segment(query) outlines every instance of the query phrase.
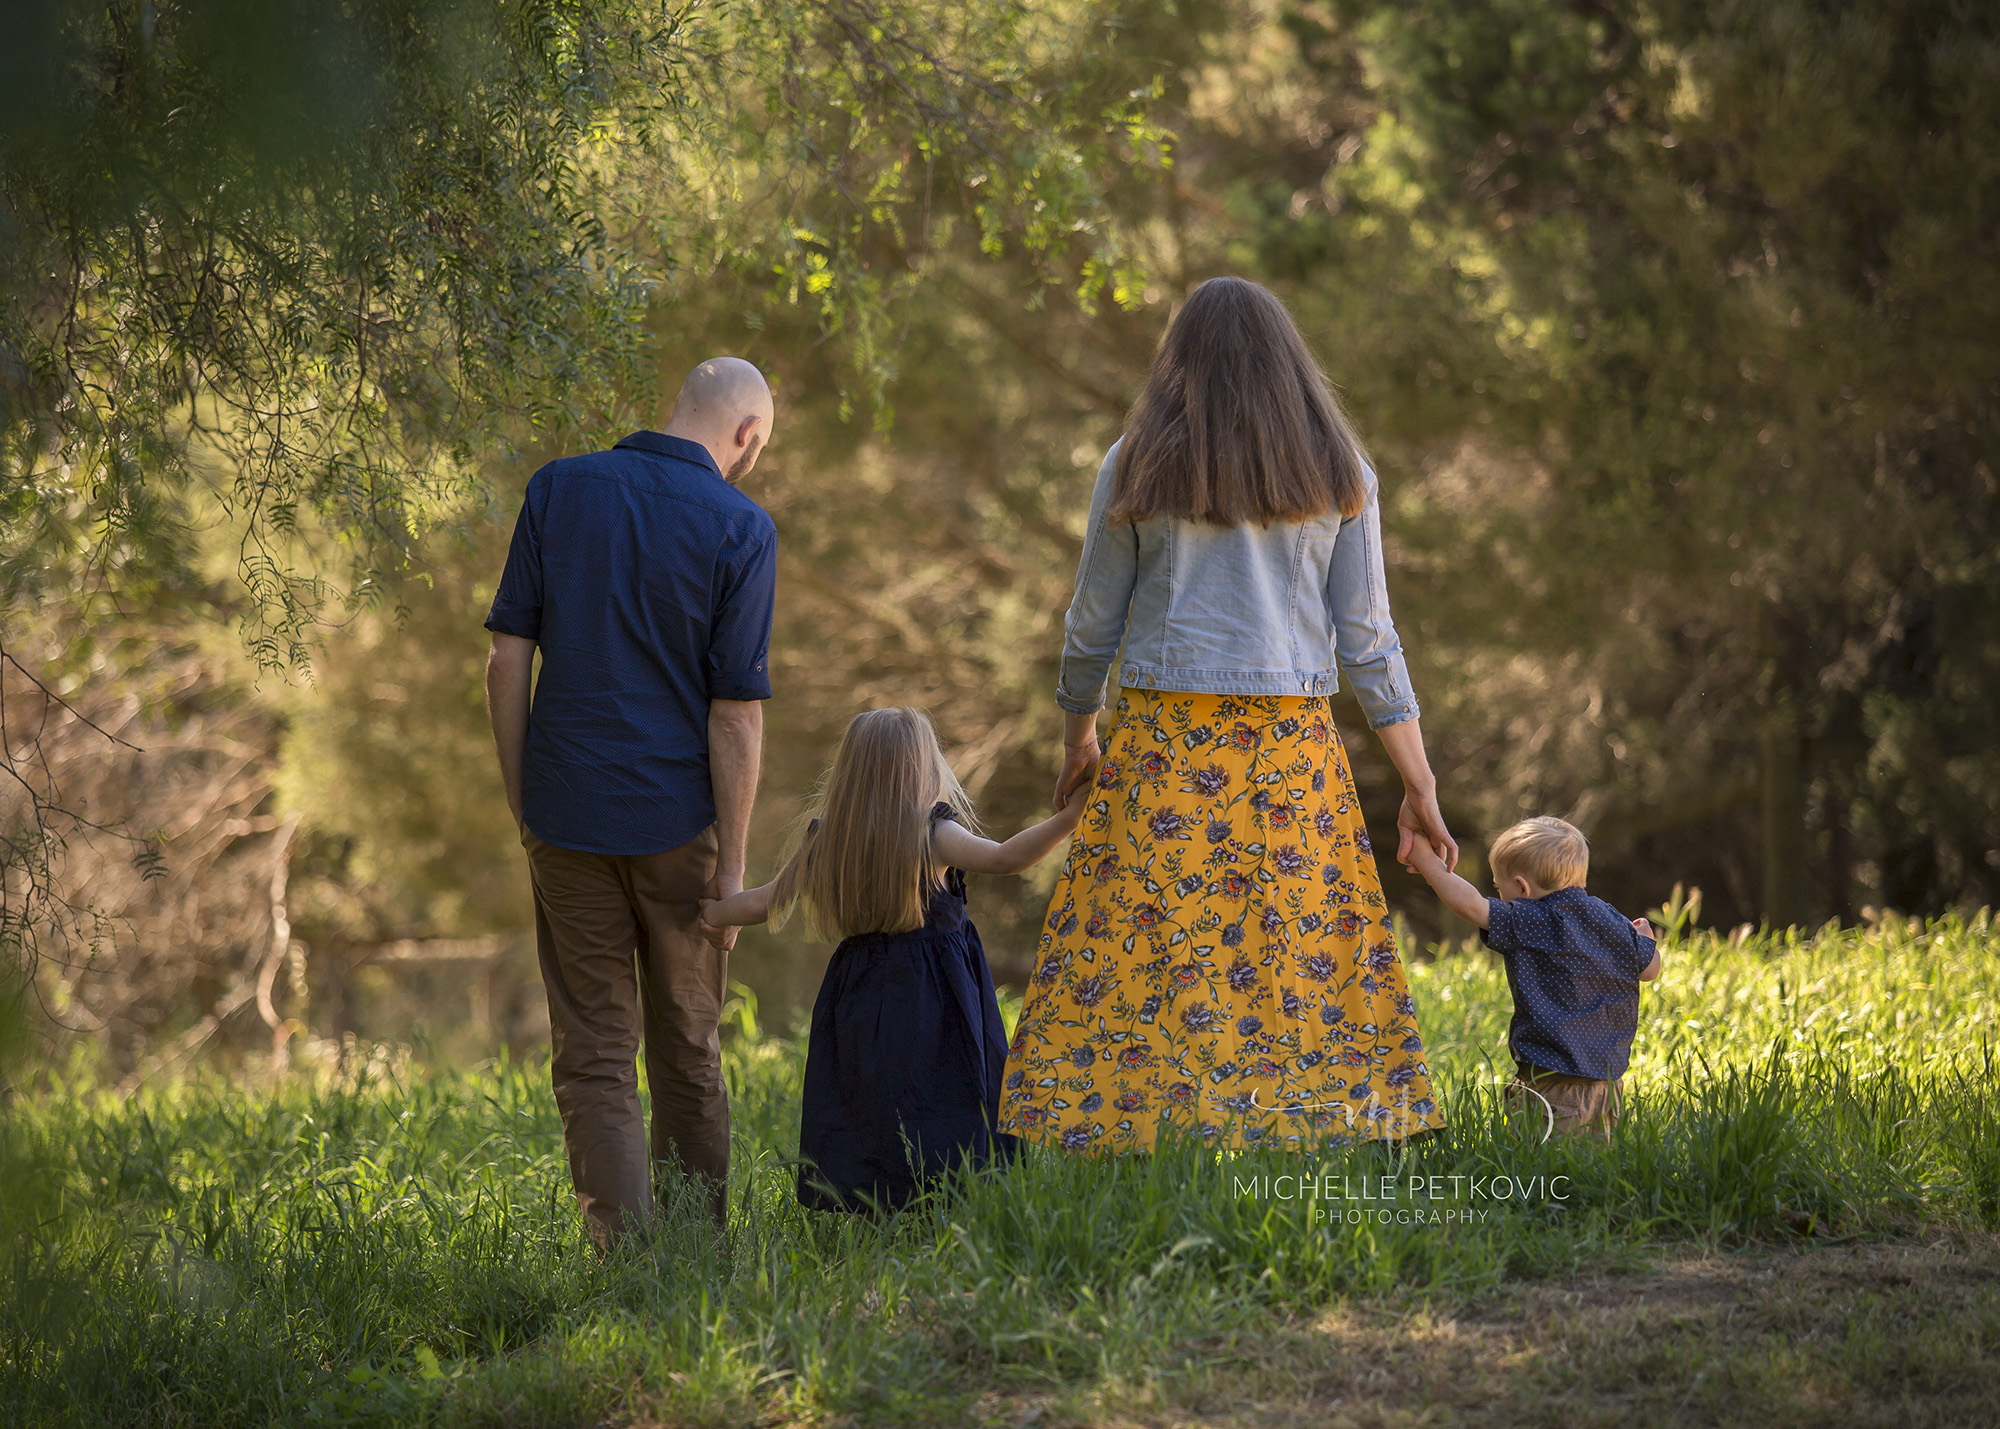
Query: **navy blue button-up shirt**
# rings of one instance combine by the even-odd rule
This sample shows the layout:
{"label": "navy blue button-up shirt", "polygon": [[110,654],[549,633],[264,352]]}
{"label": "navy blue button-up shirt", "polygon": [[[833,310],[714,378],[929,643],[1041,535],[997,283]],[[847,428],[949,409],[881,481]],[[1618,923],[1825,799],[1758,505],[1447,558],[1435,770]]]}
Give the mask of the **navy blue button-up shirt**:
{"label": "navy blue button-up shirt", "polygon": [[1547,1071],[1594,1080],[1616,1080],[1627,1068],[1638,1015],[1640,976],[1655,955],[1655,940],[1642,936],[1615,907],[1579,888],[1566,888],[1535,899],[1489,900],[1486,944],[1503,958],[1515,1006],[1508,1041],[1516,1060]]}
{"label": "navy blue button-up shirt", "polygon": [[769,699],[768,656],[774,601],[777,533],[768,514],[722,478],[705,447],[684,439],[642,430],[607,451],[550,462],[530,480],[487,629],[539,642],[543,662],[534,692],[523,772],[523,820],[541,840],[562,848],[617,855],[653,854],[689,843],[716,818],[706,745],[709,703]]}

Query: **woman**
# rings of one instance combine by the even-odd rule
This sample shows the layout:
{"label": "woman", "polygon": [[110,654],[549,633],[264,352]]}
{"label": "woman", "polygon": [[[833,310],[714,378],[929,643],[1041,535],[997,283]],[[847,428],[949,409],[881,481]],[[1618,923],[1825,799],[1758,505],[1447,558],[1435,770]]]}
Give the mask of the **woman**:
{"label": "woman", "polygon": [[[1057,698],[1065,711],[1065,760],[1055,803],[1090,802],[1053,896],[1004,1081],[1001,1129],[1078,1152],[1150,1149],[1168,1127],[1222,1146],[1311,1146],[1334,1138],[1405,1139],[1443,1126],[1345,754],[1328,716],[1338,663],[1404,781],[1398,859],[1421,837],[1455,866],[1385,590],[1376,478],[1349,423],[1283,304],[1258,284],[1221,277],[1199,285],[1170,325],[1127,431],[1101,464],[1067,627]],[[1110,666],[1123,645],[1116,716],[1101,752],[1096,728]]]}

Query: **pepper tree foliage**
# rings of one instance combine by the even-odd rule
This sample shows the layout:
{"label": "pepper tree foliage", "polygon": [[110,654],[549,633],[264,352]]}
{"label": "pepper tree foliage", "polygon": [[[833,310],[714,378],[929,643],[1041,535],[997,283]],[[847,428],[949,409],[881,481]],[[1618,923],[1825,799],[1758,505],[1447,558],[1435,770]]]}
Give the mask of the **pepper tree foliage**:
{"label": "pepper tree foliage", "polygon": [[[9,10],[0,116],[0,450],[6,489],[0,555],[10,593],[32,590],[51,550],[81,549],[110,587],[163,553],[197,489],[239,524],[252,645],[266,663],[290,661],[328,593],[324,571],[292,564],[284,537],[311,525],[346,548],[349,598],[364,597],[421,533],[461,502],[474,460],[526,432],[600,434],[619,426],[626,388],[643,377],[643,316],[657,281],[683,267],[761,268],[840,340],[854,386],[873,397],[893,368],[881,327],[890,300],[921,273],[921,251],[941,218],[963,215],[996,252],[1011,242],[1040,257],[1085,247],[1090,287],[1122,266],[1116,231],[1093,205],[1102,164],[1164,152],[1131,102],[1038,87],[1035,67],[1080,19],[1038,17],[1024,4],[825,3],[655,6],[578,0],[357,0],[89,5],[47,0]],[[884,236],[906,261],[884,272]]]}
{"label": "pepper tree foliage", "polygon": [[2000,290],[1992,267],[2000,215],[2000,10],[1953,0],[1872,0],[1831,8],[1798,0],[1672,0],[1611,5],[1442,0],[1384,6],[1347,0],[1327,59],[1341,72],[1357,61],[1380,108],[1367,136],[1369,162],[1343,190],[1420,254],[1456,307],[1448,360],[1412,341],[1390,358],[1408,383],[1441,372],[1482,448],[1512,467],[1518,490],[1475,508],[1412,510],[1402,532],[1441,573],[1424,602],[1466,678],[1456,701],[1495,700],[1505,664],[1526,655],[1591,697],[1565,722],[1540,688],[1513,721],[1483,720],[1511,754],[1524,802],[1578,799],[1595,805],[1600,840],[1633,865],[1693,869],[1737,909],[1780,925],[1853,912],[1864,896],[1923,911],[2000,896],[2000,704]]}
{"label": "pepper tree foliage", "polygon": [[[1091,39],[1089,7],[929,0],[413,0],[26,0],[0,13],[0,586],[8,603],[0,647],[17,687],[41,680],[21,641],[35,608],[59,602],[86,635],[91,610],[186,604],[239,621],[250,652],[269,669],[304,663],[315,621],[384,597],[426,533],[480,507],[479,461],[522,441],[589,443],[630,428],[630,401],[649,377],[646,317],[663,286],[720,271],[810,308],[852,407],[884,411],[897,307],[923,279],[927,251],[956,224],[976,227],[988,251],[1025,254],[1043,284],[1075,287],[1085,302],[1130,278],[1120,232],[1096,200],[1106,168],[1166,162],[1139,95],[1049,64]],[[60,843],[60,797],[13,745],[6,764],[31,833],[11,843],[10,867],[39,867]],[[233,544],[235,581],[215,580],[203,562],[219,531]]]}

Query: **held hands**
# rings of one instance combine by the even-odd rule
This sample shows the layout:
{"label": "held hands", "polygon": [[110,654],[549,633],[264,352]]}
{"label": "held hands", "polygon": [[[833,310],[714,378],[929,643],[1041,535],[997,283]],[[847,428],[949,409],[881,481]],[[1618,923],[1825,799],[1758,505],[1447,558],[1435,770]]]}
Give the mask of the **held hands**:
{"label": "held hands", "polygon": [[1458,847],[1449,833],[1438,805],[1434,788],[1406,787],[1406,795],[1398,815],[1399,837],[1397,863],[1422,873],[1427,871],[1412,857],[1419,846],[1425,848],[1444,871],[1454,871],[1459,857]]}
{"label": "held hands", "polygon": [[1428,881],[1449,871],[1444,862],[1428,840],[1421,838],[1411,838],[1408,847],[1409,856],[1404,862],[1404,866],[1413,870]]}
{"label": "held hands", "polygon": [[1080,795],[1088,790],[1101,757],[1101,748],[1094,736],[1081,745],[1064,744],[1064,765],[1058,779],[1052,804],[1054,810],[1066,814],[1074,804],[1079,819],[1085,802]]}
{"label": "held hands", "polygon": [[726,923],[718,924],[711,921],[710,915],[719,903],[742,893],[742,874],[728,875],[719,874],[710,880],[703,897],[698,902],[697,930],[719,951],[728,952],[734,948],[740,928]]}

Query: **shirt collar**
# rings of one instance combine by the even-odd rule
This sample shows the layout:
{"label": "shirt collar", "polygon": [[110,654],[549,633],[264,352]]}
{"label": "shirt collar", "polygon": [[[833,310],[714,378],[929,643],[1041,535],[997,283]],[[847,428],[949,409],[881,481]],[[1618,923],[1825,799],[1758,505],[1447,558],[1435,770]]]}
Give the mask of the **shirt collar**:
{"label": "shirt collar", "polygon": [[698,465],[720,478],[721,473],[708,449],[699,443],[684,438],[648,430],[640,430],[629,435],[615,444],[618,449],[632,449],[679,459]]}

